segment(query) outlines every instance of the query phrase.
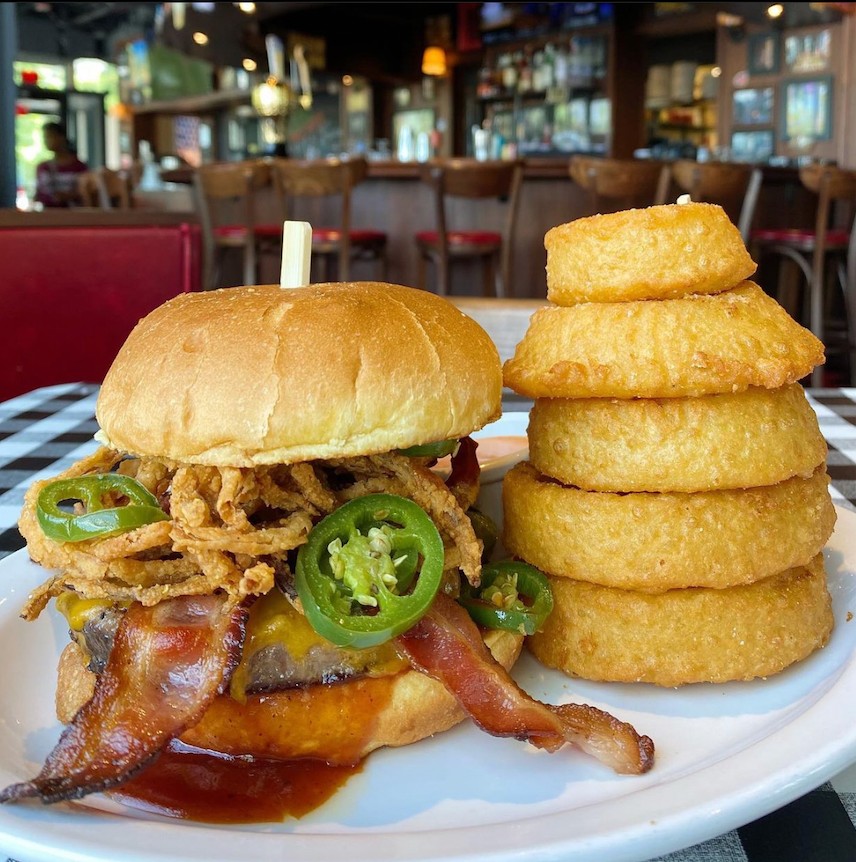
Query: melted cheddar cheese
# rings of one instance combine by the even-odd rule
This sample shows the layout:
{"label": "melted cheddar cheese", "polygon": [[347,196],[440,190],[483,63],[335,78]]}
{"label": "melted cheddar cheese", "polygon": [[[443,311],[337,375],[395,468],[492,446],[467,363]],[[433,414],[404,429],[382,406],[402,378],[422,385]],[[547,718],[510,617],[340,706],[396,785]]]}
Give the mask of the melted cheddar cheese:
{"label": "melted cheddar cheese", "polygon": [[118,603],[108,599],[87,599],[72,591],[67,591],[56,597],[56,606],[66,619],[71,630],[75,632],[81,632],[89,620],[115,605],[128,606],[128,602]]}
{"label": "melted cheddar cheese", "polygon": [[[267,647],[279,644],[298,662],[305,658],[313,647],[328,650],[333,647],[315,631],[307,620],[282,593],[275,589],[255,601],[250,610],[242,659],[233,675],[230,688],[231,696],[240,701],[245,700],[251,659],[256,653]],[[370,676],[383,676],[397,673],[409,667],[409,663],[397,653],[392,643],[387,643],[374,648],[362,650],[339,650],[345,665],[349,666],[356,672],[362,672]]]}

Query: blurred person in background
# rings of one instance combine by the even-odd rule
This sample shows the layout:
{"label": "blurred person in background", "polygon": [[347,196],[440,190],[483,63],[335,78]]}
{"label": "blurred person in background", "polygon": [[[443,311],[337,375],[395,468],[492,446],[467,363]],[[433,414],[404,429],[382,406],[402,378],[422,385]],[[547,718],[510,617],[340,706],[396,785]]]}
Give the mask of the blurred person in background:
{"label": "blurred person in background", "polygon": [[67,207],[77,205],[80,201],[78,186],[79,176],[88,169],[86,164],[80,160],[71,146],[64,128],[59,123],[49,122],[43,128],[45,147],[55,154],[52,158],[40,163],[36,170],[36,190],[35,201],[46,207]]}

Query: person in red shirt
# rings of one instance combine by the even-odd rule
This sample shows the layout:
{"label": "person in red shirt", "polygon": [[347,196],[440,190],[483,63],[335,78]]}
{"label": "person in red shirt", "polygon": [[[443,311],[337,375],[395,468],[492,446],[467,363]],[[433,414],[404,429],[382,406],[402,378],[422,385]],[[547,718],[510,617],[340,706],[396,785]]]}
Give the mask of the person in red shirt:
{"label": "person in red shirt", "polygon": [[35,201],[42,203],[46,207],[68,207],[79,203],[78,181],[80,175],[88,170],[87,165],[79,159],[70,144],[64,128],[58,123],[51,122],[44,125],[43,130],[44,140],[46,148],[54,153],[54,157],[41,163],[36,168],[36,190]]}

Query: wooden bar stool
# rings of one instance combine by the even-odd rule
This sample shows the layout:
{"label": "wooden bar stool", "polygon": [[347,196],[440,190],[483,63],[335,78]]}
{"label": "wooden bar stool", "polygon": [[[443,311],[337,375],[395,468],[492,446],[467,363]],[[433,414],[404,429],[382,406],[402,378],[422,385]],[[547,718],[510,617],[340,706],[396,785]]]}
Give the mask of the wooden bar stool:
{"label": "wooden bar stool", "polygon": [[132,187],[129,172],[113,170],[102,166],[95,173],[99,196],[100,204],[104,209],[132,209]]}
{"label": "wooden bar stool", "polygon": [[713,162],[700,163],[692,160],[680,160],[672,163],[672,176],[679,188],[688,193],[693,201],[719,204],[736,224],[745,242],[749,242],[762,180],[762,170],[750,165]]}
{"label": "wooden bar stool", "polygon": [[86,171],[79,175],[77,181],[77,190],[79,201],[81,206],[89,208],[96,208],[101,206],[99,198],[99,190],[95,171]]}
{"label": "wooden bar stool", "polygon": [[670,179],[669,167],[661,162],[629,159],[611,159],[583,156],[573,156],[569,163],[569,174],[574,182],[589,193],[593,213],[602,213],[666,203]]}
{"label": "wooden bar stool", "polygon": [[206,290],[218,287],[219,268],[222,255],[227,249],[240,249],[243,255],[243,283],[247,285],[258,283],[258,255],[279,249],[282,237],[282,223],[257,223],[255,213],[257,192],[270,184],[270,174],[267,164],[261,160],[249,160],[240,162],[203,164],[194,173],[194,190],[202,229],[204,258],[204,283]]}
{"label": "wooden bar stool", "polygon": [[300,160],[281,158],[274,159],[270,162],[274,184],[279,196],[284,220],[293,217],[293,204],[300,198],[338,197],[340,207],[338,224],[323,226],[319,219],[312,218],[312,254],[323,262],[324,272],[321,281],[331,281],[330,264],[336,263],[336,280],[349,282],[352,264],[357,261],[372,261],[379,264],[379,280],[386,281],[386,256],[387,234],[376,229],[352,227],[352,201],[354,189],[366,178],[368,166],[365,157],[344,159]]}
{"label": "wooden bar stool", "polygon": [[[829,166],[812,165],[801,168],[799,174],[802,184],[818,196],[815,229],[761,229],[752,233],[752,248],[756,259],[765,254],[777,254],[794,263],[802,273],[809,301],[808,326],[830,351],[848,353],[851,385],[856,376],[856,337],[853,332],[856,321],[856,274],[854,270],[856,255],[856,171]],[[834,317],[832,295],[826,288],[832,272],[836,274],[843,297],[845,320]],[[850,227],[833,227],[836,204],[846,209],[845,218],[838,221]],[[812,374],[812,386],[822,386],[822,368],[816,368]],[[785,287],[785,272],[781,271],[779,283],[780,300]]]}
{"label": "wooden bar stool", "polygon": [[78,189],[82,206],[106,209],[122,209],[126,210],[132,208],[132,191],[130,178],[127,172],[114,170],[104,167],[81,174],[78,180]]}
{"label": "wooden bar stool", "polygon": [[[482,262],[484,295],[504,296],[510,289],[511,259],[514,232],[519,205],[519,195],[522,178],[522,163],[518,161],[483,162],[470,159],[452,159],[429,162],[422,166],[420,179],[432,189],[436,229],[417,232],[415,238],[418,254],[418,287],[426,289],[426,265],[430,260],[435,266],[438,295],[447,295],[450,290],[450,261],[463,258],[478,259]],[[503,231],[450,228],[449,198],[478,199],[495,198],[505,203],[505,225]],[[498,281],[496,262],[500,264]]]}

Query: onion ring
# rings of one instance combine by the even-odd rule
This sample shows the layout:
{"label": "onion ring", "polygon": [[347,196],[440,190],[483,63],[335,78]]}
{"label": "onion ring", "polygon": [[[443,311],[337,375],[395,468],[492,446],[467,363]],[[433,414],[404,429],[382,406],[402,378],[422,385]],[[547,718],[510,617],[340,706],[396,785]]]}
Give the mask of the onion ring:
{"label": "onion ring", "polygon": [[725,589],[678,589],[655,595],[609,588],[568,579],[552,578],[555,606],[542,631],[527,640],[528,647],[541,663],[589,680],[652,683],[666,687],[698,682],[721,682],[769,676],[802,659],[827,642],[834,621],[827,587],[822,555],[818,554],[807,566],[792,569],[753,584]]}
{"label": "onion ring", "polygon": [[582,218],[553,228],[546,234],[548,299],[560,305],[570,305],[582,302],[599,302],[675,298],[688,294],[713,294],[732,287],[752,275],[756,268],[737,229],[720,206],[706,203],[656,206]]}
{"label": "onion ring", "polygon": [[702,295],[656,301],[585,303],[571,307],[547,307],[534,313],[527,332],[504,367],[504,384],[519,393],[532,398],[631,397],[663,398],[742,391],[752,385],[775,389],[803,378],[824,359],[823,345],[814,335],[794,321],[780,305],[753,282],[745,282],[735,288],[716,295]]}
{"label": "onion ring", "polygon": [[543,474],[586,490],[607,491],[675,491],[688,492],[773,485],[795,476],[809,477],[826,458],[827,445],[802,387],[797,383],[774,390],[752,387],[741,393],[670,399],[537,399],[531,412],[528,432],[530,461]]}
{"label": "onion ring", "polygon": [[654,592],[690,586],[720,588],[754,582],[795,566],[806,565],[821,549],[833,530],[836,515],[828,490],[828,476],[823,466],[809,479],[793,478],[773,486],[692,493],[611,493],[586,491],[561,485],[540,475],[529,462],[521,462],[506,475],[503,488],[505,549],[551,575],[631,590]]}

